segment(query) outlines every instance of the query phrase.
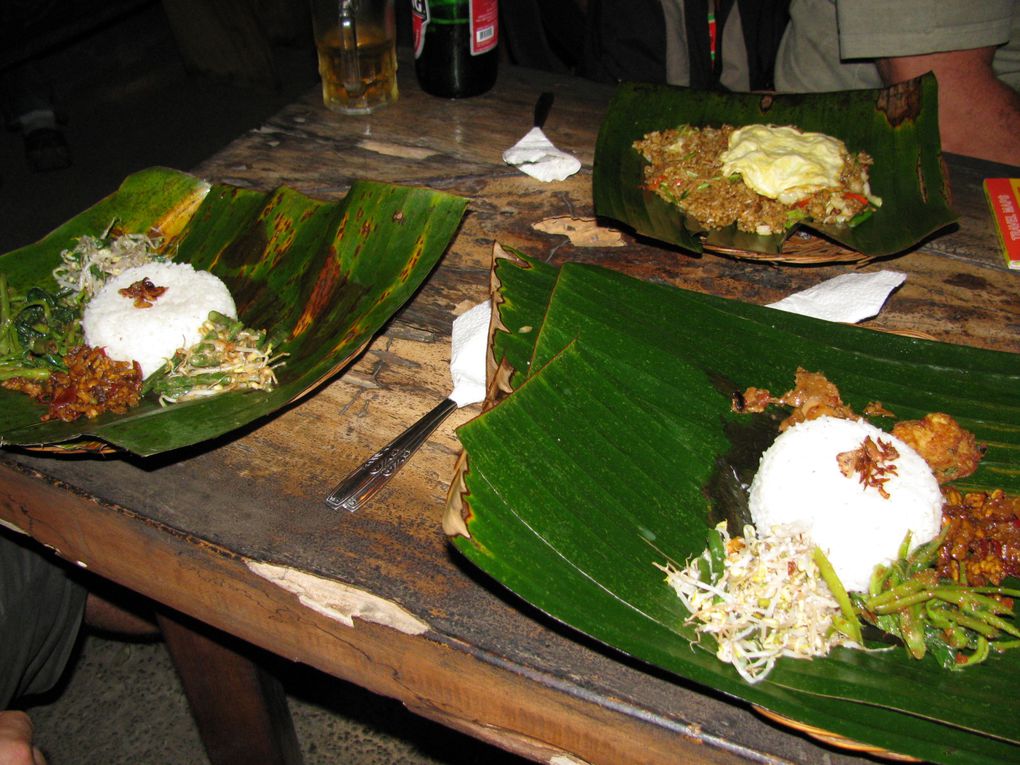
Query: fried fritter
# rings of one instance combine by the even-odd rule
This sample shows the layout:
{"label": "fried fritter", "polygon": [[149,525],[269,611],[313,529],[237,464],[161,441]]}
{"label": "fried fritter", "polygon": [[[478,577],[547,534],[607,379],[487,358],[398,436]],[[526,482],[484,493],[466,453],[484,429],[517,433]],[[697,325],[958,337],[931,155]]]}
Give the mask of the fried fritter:
{"label": "fried fritter", "polygon": [[929,463],[940,485],[969,476],[976,470],[985,450],[976,440],[973,434],[961,427],[950,415],[943,413],[930,413],[921,420],[902,421],[895,424],[891,432],[913,448]]}

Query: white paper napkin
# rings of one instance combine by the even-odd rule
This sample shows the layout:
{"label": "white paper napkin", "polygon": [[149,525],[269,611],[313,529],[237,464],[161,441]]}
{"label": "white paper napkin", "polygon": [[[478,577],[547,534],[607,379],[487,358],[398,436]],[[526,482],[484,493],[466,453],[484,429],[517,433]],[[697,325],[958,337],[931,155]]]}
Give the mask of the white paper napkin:
{"label": "white paper napkin", "polygon": [[906,280],[906,274],[892,271],[880,271],[867,273],[852,272],[838,276],[768,305],[771,307],[790,312],[836,322],[855,323],[877,315],[891,292]]}
{"label": "white paper napkin", "polygon": [[516,166],[525,173],[541,181],[556,181],[563,180],[577,172],[581,166],[580,161],[572,155],[556,148],[539,127],[533,127],[525,136],[512,147],[503,152],[503,159],[508,164]]}
{"label": "white paper napkin", "polygon": [[475,306],[455,319],[452,330],[451,373],[455,388],[449,397],[460,407],[479,402],[485,399],[486,387],[486,357],[491,309],[489,300]]}

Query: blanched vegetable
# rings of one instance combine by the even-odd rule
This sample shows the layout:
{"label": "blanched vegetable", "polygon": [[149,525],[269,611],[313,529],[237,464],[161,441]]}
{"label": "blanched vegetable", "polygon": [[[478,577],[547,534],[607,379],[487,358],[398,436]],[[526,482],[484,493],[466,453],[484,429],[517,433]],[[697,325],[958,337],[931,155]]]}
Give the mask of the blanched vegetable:
{"label": "blanched vegetable", "polygon": [[201,328],[202,340],[189,348],[179,350],[169,362],[166,368],[154,374],[146,383],[146,391],[154,391],[163,404],[180,402],[230,391],[253,390],[271,390],[276,384],[274,369],[283,363],[283,354],[273,355],[273,348],[264,331],[253,331],[239,322],[213,310]]}
{"label": "blanched vegetable", "polygon": [[[663,565],[667,580],[691,614],[690,621],[698,623],[697,630],[716,638],[718,659],[733,665],[746,681],[756,683],[765,678],[779,657],[808,658],[825,655],[836,645],[855,645],[854,641],[833,627],[840,615],[840,606],[825,583],[815,559],[815,548],[802,532],[786,527],[776,527],[769,536],[759,537],[752,525],[745,526],[743,538],[730,538],[724,522],[709,533],[717,538],[704,553],[681,568],[670,564]],[[725,560],[719,561],[720,542],[725,552]]]}
{"label": "blanched vegetable", "polygon": [[868,593],[855,593],[851,596],[862,618],[886,632],[900,638],[911,656],[919,660],[930,652],[944,668],[956,670],[984,661],[992,650],[999,652],[1020,646],[1020,628],[1013,619],[1013,599],[1020,596],[1020,590],[991,586],[977,587],[947,579],[940,579],[933,565],[938,550],[950,529],[948,523],[937,538],[907,554],[909,540],[905,541],[898,559],[888,566],[877,566]]}
{"label": "blanched vegetable", "polygon": [[30,380],[46,380],[52,371],[65,369],[62,357],[81,342],[80,315],[80,303],[71,296],[60,293],[51,293],[37,287],[22,293],[10,288],[5,275],[0,272],[0,380],[23,378]]}

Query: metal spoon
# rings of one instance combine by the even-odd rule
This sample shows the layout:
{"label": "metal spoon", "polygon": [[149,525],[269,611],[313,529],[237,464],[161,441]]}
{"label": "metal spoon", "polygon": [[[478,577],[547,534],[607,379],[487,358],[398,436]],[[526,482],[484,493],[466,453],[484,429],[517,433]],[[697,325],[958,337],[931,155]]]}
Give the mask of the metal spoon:
{"label": "metal spoon", "polygon": [[[455,319],[453,325],[453,338],[454,352],[451,359],[451,373],[454,383],[450,396],[436,406],[386,446],[375,453],[330,492],[325,499],[325,504],[332,509],[353,512],[368,502],[408,461],[440,424],[458,407],[480,402],[484,397],[485,357],[490,305],[486,302],[471,309]],[[463,349],[459,357],[456,349]]]}

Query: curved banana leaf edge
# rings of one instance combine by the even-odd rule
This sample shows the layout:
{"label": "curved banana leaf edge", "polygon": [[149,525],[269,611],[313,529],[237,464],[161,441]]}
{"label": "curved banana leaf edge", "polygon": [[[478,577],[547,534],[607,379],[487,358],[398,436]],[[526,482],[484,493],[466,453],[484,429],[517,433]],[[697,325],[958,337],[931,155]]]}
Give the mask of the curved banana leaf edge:
{"label": "curved banana leaf edge", "polygon": [[253,328],[266,329],[277,351],[288,354],[277,372],[279,385],[271,392],[231,393],[165,407],[147,397],[128,413],[69,423],[39,421],[44,409],[22,394],[0,389],[0,444],[34,446],[96,439],[145,457],[212,439],[268,416],[306,393],[345,367],[425,280],[454,236],[466,206],[465,199],[436,191],[358,180],[343,199],[329,202],[313,199],[285,186],[267,192],[208,182],[168,168],[152,168],[127,177],[117,191],[35,243],[0,257],[0,266],[13,287],[55,286],[51,275],[62,250],[73,246],[82,234],[100,235],[114,220],[122,231],[159,233],[173,259],[216,274],[231,289],[240,319]]}
{"label": "curved banana leaf edge", "polygon": [[988,446],[987,459],[963,488],[1020,489],[1020,407],[1014,394],[1020,379],[1017,356],[873,332],[644,282],[594,267],[569,264],[558,270],[518,254],[495,267],[499,327],[491,341],[495,360],[514,369],[506,395],[457,431],[467,456],[450,501],[467,533],[451,538],[456,549],[521,598],[565,624],[624,653],[735,697],[855,741],[938,763],[1014,762],[1020,754],[1020,709],[1009,702],[1020,679],[1020,655],[1011,651],[961,673],[942,670],[933,659],[909,660],[901,648],[879,652],[839,649],[823,660],[781,660],[768,680],[751,686],[714,656],[712,643],[684,622],[688,615],[653,563],[686,559],[704,549],[707,529],[720,518],[740,513],[739,498],[777,426],[772,417],[736,415],[730,411],[730,394],[751,384],[786,390],[798,365],[825,372],[859,412],[868,401],[880,400],[902,419],[934,411],[950,411]]}
{"label": "curved banana leaf edge", "polygon": [[[721,93],[664,85],[624,83],[617,89],[597,139],[593,178],[593,194],[596,214],[629,225],[636,233],[701,254],[705,244],[748,252],[779,253],[786,239],[801,226],[873,259],[904,252],[958,219],[950,207],[948,181],[943,172],[937,112],[937,82],[930,73],[914,80],[881,89],[809,94],[771,94]],[[882,198],[882,204],[871,217],[853,228],[800,222],[782,235],[760,236],[738,231],[735,226],[706,232],[676,207],[644,188],[644,161],[632,144],[649,132],[687,124],[698,126],[763,124],[794,125],[803,130],[821,132],[842,139],[850,152],[867,151],[875,160],[870,176],[872,192]]]}

